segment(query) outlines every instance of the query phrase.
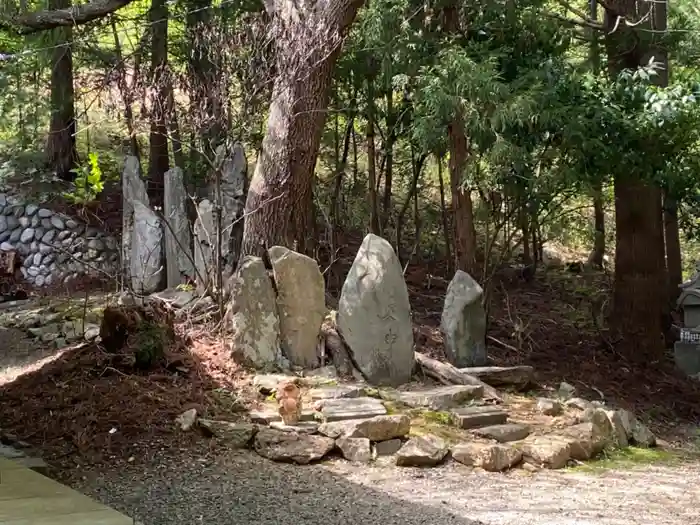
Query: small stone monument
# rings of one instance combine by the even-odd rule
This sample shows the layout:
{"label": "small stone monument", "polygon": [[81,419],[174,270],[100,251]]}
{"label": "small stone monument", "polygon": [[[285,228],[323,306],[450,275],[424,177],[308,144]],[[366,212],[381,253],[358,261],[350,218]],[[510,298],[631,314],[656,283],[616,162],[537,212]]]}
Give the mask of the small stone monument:
{"label": "small stone monument", "polygon": [[680,338],[674,345],[674,359],[677,367],[689,376],[697,376],[700,372],[700,261],[696,266],[696,271],[690,279],[679,286],[682,290],[677,304],[682,308],[684,327],[681,331]]}

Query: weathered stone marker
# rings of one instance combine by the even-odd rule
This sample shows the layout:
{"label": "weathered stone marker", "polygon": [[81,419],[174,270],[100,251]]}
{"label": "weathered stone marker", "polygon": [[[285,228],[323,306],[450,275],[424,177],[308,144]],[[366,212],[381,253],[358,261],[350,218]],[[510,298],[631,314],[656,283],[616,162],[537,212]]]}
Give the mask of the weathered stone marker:
{"label": "weathered stone marker", "polygon": [[326,313],[325,296],[325,285],[323,276],[317,263],[314,259],[281,246],[273,246],[268,251],[272,265],[277,291],[277,304],[281,326],[281,339],[283,351],[291,364],[308,368],[318,367],[317,341],[321,326]]}
{"label": "weathered stone marker", "polygon": [[[245,203],[248,189],[247,168],[247,161],[244,149],[240,143],[235,143],[230,155],[222,160],[221,171],[221,180],[222,232],[222,242],[221,255],[227,269],[233,269],[238,262],[243,233],[244,221],[243,222]],[[217,151],[217,156],[224,156],[225,148],[221,145]]]}
{"label": "weathered stone marker", "polygon": [[343,286],[337,314],[339,332],[347,344],[360,371],[370,384],[392,386],[397,386],[410,380],[414,364],[412,323],[408,292],[399,260],[389,242],[373,234],[368,234],[364,239]]}
{"label": "weathered stone marker", "polygon": [[165,248],[167,275],[167,284],[168,288],[174,288],[183,282],[183,275],[190,278],[194,278],[193,256],[191,248],[191,232],[186,210],[187,193],[185,188],[183,173],[180,168],[175,167],[165,173],[164,202],[164,217],[168,224],[165,228]]}
{"label": "weathered stone marker", "polygon": [[230,294],[230,303],[226,316],[227,323],[232,332],[230,343],[233,356],[246,364],[262,368],[275,367],[281,363],[281,356],[279,334],[279,320],[275,299],[275,293],[263,262],[259,257],[248,256],[243,258],[239,267],[229,282]]}
{"label": "weathered stone marker", "polygon": [[160,218],[146,205],[137,200],[133,202],[134,212],[134,228],[132,240],[130,265],[131,265],[132,288],[138,293],[149,294],[159,291],[163,288],[165,277],[163,262],[163,231]]}
{"label": "weathered stone marker", "polygon": [[127,156],[125,160],[125,165],[122,173],[123,205],[122,244],[122,266],[128,276],[130,272],[130,261],[132,246],[132,241],[134,222],[134,202],[140,202],[148,207],[149,202],[144,182],[141,176],[139,161],[137,157],[131,156]]}
{"label": "weathered stone marker", "polygon": [[215,230],[213,206],[209,200],[205,199],[198,204],[197,211],[198,215],[194,225],[194,247],[197,287],[200,292],[207,288],[214,274],[214,252],[216,244]]}
{"label": "weathered stone marker", "polygon": [[456,367],[463,367],[486,366],[487,360],[485,339],[486,331],[486,317],[485,310],[482,304],[483,288],[468,273],[458,270],[449,285],[446,294],[441,323],[441,330],[443,334],[445,343],[444,349],[447,360]]}

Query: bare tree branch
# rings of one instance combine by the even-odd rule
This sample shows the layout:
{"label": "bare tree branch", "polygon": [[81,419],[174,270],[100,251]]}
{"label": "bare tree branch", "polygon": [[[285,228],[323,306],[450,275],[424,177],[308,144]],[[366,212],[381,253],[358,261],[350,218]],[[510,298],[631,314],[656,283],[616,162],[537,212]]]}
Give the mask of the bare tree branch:
{"label": "bare tree branch", "polygon": [[21,14],[16,16],[0,18],[0,28],[9,31],[20,34],[29,34],[60,27],[81,25],[106,16],[131,3],[134,0],[93,0],[87,3],[73,6],[69,9],[51,10],[44,10]]}

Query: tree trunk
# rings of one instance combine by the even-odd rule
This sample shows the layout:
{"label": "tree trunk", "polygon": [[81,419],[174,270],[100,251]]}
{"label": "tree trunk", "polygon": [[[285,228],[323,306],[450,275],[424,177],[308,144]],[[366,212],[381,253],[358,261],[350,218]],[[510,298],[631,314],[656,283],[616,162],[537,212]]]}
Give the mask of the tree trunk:
{"label": "tree trunk", "polygon": [[448,127],[450,188],[451,188],[454,237],[454,245],[455,267],[468,273],[472,276],[476,276],[476,234],[474,221],[473,208],[470,192],[464,188],[463,179],[467,162],[468,150],[467,138],[464,132],[464,127],[461,117],[457,117]]}
{"label": "tree trunk", "polygon": [[375,113],[374,109],[375,105],[374,96],[374,79],[368,76],[367,85],[367,118],[366,141],[368,164],[368,194],[370,210],[370,232],[381,236],[381,231],[379,221],[377,191],[376,156],[375,141],[375,134],[374,123]]}
{"label": "tree trunk", "polygon": [[682,263],[678,219],[678,209],[677,202],[671,197],[665,194],[664,201],[664,224],[666,256],[666,261],[668,273],[669,289],[669,301],[671,305],[675,305],[680,292],[678,285],[682,284]]}
{"label": "tree trunk", "polygon": [[[476,235],[473,208],[470,191],[464,187],[464,178],[468,160],[468,141],[463,120],[459,109],[455,109],[456,114],[452,122],[448,127],[449,166],[454,235],[454,252],[456,269],[462,270],[476,277]],[[446,31],[456,34],[459,30],[459,13],[456,2],[444,8],[443,12]]]}
{"label": "tree trunk", "polygon": [[241,255],[261,255],[268,246],[281,245],[311,254],[314,244],[313,189],[314,173],[326,112],[333,70],[342,45],[343,38],[355,18],[364,0],[271,0],[266,4],[273,18],[271,36],[277,44],[276,62],[277,74],[274,84],[266,134],[251,183],[246,203],[246,216]]}
{"label": "tree trunk", "polygon": [[[51,87],[51,114],[50,127],[47,145],[48,160],[58,176],[64,180],[72,180],[76,177],[71,171],[78,163],[76,144],[75,96],[73,83],[72,34],[72,28],[68,26],[54,29],[54,46],[52,56]],[[71,7],[71,0],[50,0],[49,8],[53,10],[67,9]]]}
{"label": "tree trunk", "polygon": [[592,192],[594,212],[594,240],[593,249],[589,256],[589,263],[598,268],[602,268],[606,249],[605,224],[604,201],[603,199],[602,184],[598,181],[593,187]]}
{"label": "tree trunk", "polygon": [[446,204],[444,179],[443,172],[443,155],[438,153],[437,157],[438,169],[438,178],[440,195],[441,213],[445,246],[445,253],[447,264],[448,274],[451,275],[454,270],[451,249],[450,235],[449,222]]}
{"label": "tree trunk", "polygon": [[151,204],[158,206],[163,204],[164,174],[169,168],[168,137],[167,130],[168,87],[167,55],[168,49],[168,8],[166,0],[152,0],[149,16],[151,35],[151,88],[152,92],[150,122],[149,151],[148,192]]}
{"label": "tree trunk", "polygon": [[394,168],[393,157],[393,153],[395,141],[395,125],[393,111],[393,92],[390,85],[386,94],[387,115],[385,120],[386,126],[385,157],[386,167],[382,208],[382,231],[386,231],[387,227],[392,216],[393,166]]}
{"label": "tree trunk", "polygon": [[[667,290],[663,285],[665,278],[665,268],[662,262],[663,238],[660,190],[630,173],[616,178],[614,183],[616,218],[616,245],[612,324],[625,339],[624,345],[630,358],[646,362],[663,358],[662,320],[667,299]],[[615,13],[605,10],[605,45],[610,76],[615,77],[624,69],[634,69],[647,63],[649,47],[642,49],[632,27],[618,23],[618,14],[627,15],[632,22],[645,14],[638,13],[636,0],[617,0],[611,3]]]}

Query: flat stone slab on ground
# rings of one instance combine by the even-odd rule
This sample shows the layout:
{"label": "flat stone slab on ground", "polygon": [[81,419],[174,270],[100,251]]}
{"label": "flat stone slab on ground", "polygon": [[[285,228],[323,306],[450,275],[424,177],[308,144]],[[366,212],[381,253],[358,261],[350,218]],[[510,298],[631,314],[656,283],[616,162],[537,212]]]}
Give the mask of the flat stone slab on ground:
{"label": "flat stone slab on ground", "polygon": [[479,428],[472,430],[472,433],[480,437],[496,440],[500,443],[503,443],[522,440],[529,436],[530,432],[529,426],[527,425],[516,423],[504,423],[506,424],[495,425]]}
{"label": "flat stone slab on ground", "polygon": [[504,424],[507,420],[508,414],[497,407],[487,406],[475,406],[471,407],[464,407],[451,410],[450,413],[452,417],[453,424],[463,429],[471,429],[494,425]]}
{"label": "flat stone slab on ground", "polygon": [[430,389],[413,391],[405,391],[399,393],[399,401],[413,408],[426,408],[434,410],[445,410],[459,406],[471,400],[480,398],[483,394],[483,387],[471,385],[455,385],[453,386],[443,386]]}
{"label": "flat stone slab on ground", "polygon": [[279,383],[284,380],[292,380],[296,378],[295,376],[284,374],[263,374],[261,375],[256,375],[253,379],[253,385],[264,395],[269,395],[275,392]]}
{"label": "flat stone slab on ground", "polygon": [[[250,411],[249,415],[253,423],[268,425],[274,422],[281,422],[282,419],[279,413],[273,409],[264,409],[262,410],[256,410]],[[310,410],[303,410],[300,418],[300,422],[315,421],[317,412]]]}
{"label": "flat stone slab on ground", "polygon": [[518,388],[524,388],[531,384],[535,384],[534,370],[532,366],[521,365],[523,366],[499,367],[495,366],[475,367],[459,368],[460,372],[476,377],[491,386],[498,387],[506,387],[510,386]]}
{"label": "flat stone slab on ground", "polygon": [[319,423],[316,421],[300,421],[295,425],[287,425],[280,421],[274,421],[269,424],[270,428],[282,431],[289,432],[294,432],[308,434],[312,434],[316,433],[319,427]]}
{"label": "flat stone slab on ground", "polygon": [[323,401],[323,405],[320,409],[323,419],[327,422],[348,420],[351,419],[364,419],[387,414],[387,409],[379,399],[368,397],[359,397],[357,398],[348,398],[328,399]]}
{"label": "flat stone slab on ground", "polygon": [[348,437],[357,438],[366,438],[373,442],[380,442],[407,436],[410,431],[410,418],[404,414],[399,415],[381,415],[366,419],[346,420],[330,422],[322,424],[319,428],[319,433],[332,438]]}
{"label": "flat stone slab on ground", "polygon": [[353,385],[340,385],[336,386],[326,386],[312,389],[309,393],[313,401],[329,399],[348,398],[357,398],[365,395],[365,391],[364,387]]}

